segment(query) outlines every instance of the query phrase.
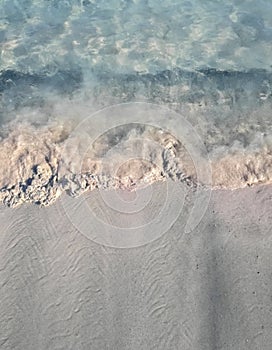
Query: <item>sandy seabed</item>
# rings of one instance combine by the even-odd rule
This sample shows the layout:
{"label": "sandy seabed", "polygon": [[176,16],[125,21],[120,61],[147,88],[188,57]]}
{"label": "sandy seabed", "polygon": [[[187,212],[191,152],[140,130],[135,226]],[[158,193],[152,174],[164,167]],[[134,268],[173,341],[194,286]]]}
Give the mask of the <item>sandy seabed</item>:
{"label": "sandy seabed", "polygon": [[[271,268],[272,186],[261,186],[232,190],[213,190],[208,208],[200,223],[190,232],[185,233],[186,207],[168,230],[156,240],[142,246],[125,249],[104,246],[95,242],[78,230],[67,214],[67,205],[70,212],[80,212],[83,196],[87,201],[99,192],[94,192],[72,199],[66,195],[49,207],[39,207],[32,204],[26,204],[14,209],[1,206],[0,301],[0,349],[93,349],[143,349],[190,349],[194,350],[207,349],[270,349],[272,341]],[[94,237],[94,226],[82,220],[82,227]],[[165,191],[164,184],[157,183],[156,192]],[[140,227],[144,220],[145,213],[137,219]],[[101,218],[107,220],[108,212],[101,212]]]}

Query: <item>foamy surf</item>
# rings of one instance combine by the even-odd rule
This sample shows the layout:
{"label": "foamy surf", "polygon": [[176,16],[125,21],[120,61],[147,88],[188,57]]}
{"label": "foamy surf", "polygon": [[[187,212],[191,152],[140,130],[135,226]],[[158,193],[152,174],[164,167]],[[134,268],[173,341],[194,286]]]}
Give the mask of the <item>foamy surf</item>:
{"label": "foamy surf", "polygon": [[[81,109],[73,104],[69,104],[73,109],[68,117],[56,118],[51,117],[40,123],[24,116],[23,121],[18,120],[5,124],[2,128],[2,136],[0,144],[0,199],[2,203],[12,207],[28,202],[35,203],[44,206],[52,204],[65,192],[72,196],[78,196],[87,191],[98,189],[126,189],[132,191],[168,179],[183,183],[189,188],[193,190],[200,186],[204,189],[234,189],[261,184],[270,184],[272,177],[272,146],[270,134],[256,133],[250,138],[251,128],[244,124],[240,132],[236,134],[237,140],[233,140],[231,147],[223,147],[218,133],[211,134],[208,128],[198,129],[197,133],[192,125],[179,114],[160,106],[144,103],[134,103],[109,107],[81,119],[76,117]],[[242,136],[248,141],[243,145],[237,139]],[[198,171],[202,166],[206,175],[200,177]],[[194,148],[199,148],[197,158],[194,154]],[[59,105],[54,111],[59,111]],[[227,129],[225,136],[229,134]]]}

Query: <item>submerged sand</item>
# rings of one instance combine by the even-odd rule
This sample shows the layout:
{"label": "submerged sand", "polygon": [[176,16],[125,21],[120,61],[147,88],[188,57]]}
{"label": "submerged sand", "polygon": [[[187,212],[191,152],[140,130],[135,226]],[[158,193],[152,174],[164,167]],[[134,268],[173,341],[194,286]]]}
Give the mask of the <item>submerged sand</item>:
{"label": "submerged sand", "polygon": [[[114,223],[110,211],[99,211],[95,201],[99,197],[108,196],[107,203],[116,195],[116,191],[95,190],[91,196],[87,193],[80,197],[72,199],[65,194],[51,206],[43,207],[27,204],[14,209],[1,206],[0,300],[0,349],[119,349],[190,349],[194,350],[207,349],[256,349],[269,350],[272,341],[270,328],[272,320],[271,307],[271,267],[272,187],[267,185],[235,190],[214,190],[206,212],[199,224],[190,232],[185,233],[185,227],[191,203],[185,200],[181,213],[168,229],[161,236],[145,245],[128,249],[118,249],[95,243],[98,237],[104,233],[82,216],[79,229],[71,214],[88,216],[94,213],[101,221],[119,227],[121,213],[116,213]],[[147,236],[151,233],[147,218],[153,216],[158,218],[157,231],[167,218],[158,213],[155,205],[146,206],[137,210],[138,230],[143,226]],[[165,183],[159,183],[153,193],[163,195],[155,201],[163,201]],[[130,192],[124,191],[121,196],[124,203],[133,203],[136,199],[128,196]],[[130,234],[130,221],[122,230],[123,235]],[[180,199],[176,197],[174,205],[181,206]],[[137,246],[137,233],[136,228],[133,244]],[[84,203],[89,204],[89,212],[85,211]]]}
{"label": "submerged sand", "polygon": [[2,0],[0,7],[0,224],[0,349],[47,350],[154,350],[271,350],[271,276],[272,126],[272,79],[271,66],[272,42],[271,1],[173,1],[141,0],[20,1]]}

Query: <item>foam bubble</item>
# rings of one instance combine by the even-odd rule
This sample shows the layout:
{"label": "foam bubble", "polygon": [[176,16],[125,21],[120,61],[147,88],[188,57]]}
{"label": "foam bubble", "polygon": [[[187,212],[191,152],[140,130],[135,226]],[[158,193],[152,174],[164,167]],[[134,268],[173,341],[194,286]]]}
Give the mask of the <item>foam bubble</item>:
{"label": "foam bubble", "polygon": [[[222,145],[222,139],[230,132],[226,130],[225,136],[202,129],[200,135],[211,146],[206,161],[211,163],[212,181],[198,178],[197,169],[198,165],[192,157],[189,130],[185,131],[187,141],[182,137],[177,136],[166,127],[159,127],[160,123],[166,126],[175,125],[169,114],[169,121],[160,119],[158,106],[156,118],[158,125],[149,124],[149,110],[145,116],[140,117],[147,123],[124,123],[110,128],[105,121],[110,120],[117,112],[115,107],[109,109],[103,123],[100,118],[88,118],[88,124],[79,127],[79,111],[73,103],[68,117],[59,117],[57,121],[51,118],[42,123],[38,123],[36,118],[17,120],[7,124],[2,129],[2,138],[0,142],[0,201],[12,207],[28,201],[42,205],[51,205],[64,191],[72,196],[78,196],[84,192],[95,188],[112,189],[127,189],[131,191],[167,179],[182,182],[193,189],[200,185],[207,188],[240,188],[261,183],[266,184],[271,183],[272,173],[272,146],[268,136],[263,138],[262,133],[257,133],[243,144],[235,139],[230,148]],[[250,128],[243,124],[236,136],[249,134]],[[126,113],[140,113],[134,104]],[[83,121],[88,109],[85,105],[81,117]],[[55,111],[61,111],[59,104]],[[126,120],[126,114],[122,118]],[[98,137],[92,137],[97,133]],[[104,131],[99,133],[99,129]]]}

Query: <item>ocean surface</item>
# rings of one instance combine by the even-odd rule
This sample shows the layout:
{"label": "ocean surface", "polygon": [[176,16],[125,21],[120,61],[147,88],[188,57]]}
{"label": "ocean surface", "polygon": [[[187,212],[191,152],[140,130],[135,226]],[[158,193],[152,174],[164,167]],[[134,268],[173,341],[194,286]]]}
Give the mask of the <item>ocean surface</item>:
{"label": "ocean surface", "polygon": [[[103,1],[87,0],[45,1],[33,1],[1,0],[0,5],[0,118],[1,122],[0,163],[0,199],[11,207],[28,201],[46,205],[52,203],[63,191],[76,195],[88,189],[125,187],[129,188],[170,178],[185,182],[192,187],[200,185],[215,188],[238,188],[271,181],[272,158],[271,107],[272,85],[272,5],[270,1],[155,1],[151,0]],[[204,159],[207,164],[205,179],[197,176],[197,167]],[[113,159],[124,165],[117,172],[110,166]],[[137,161],[127,161],[137,154]],[[99,132],[91,135],[90,130]],[[181,132],[186,129],[187,135]]]}
{"label": "ocean surface", "polygon": [[271,270],[272,260],[272,114],[272,0],[0,0],[0,350],[271,350],[272,338]]}

